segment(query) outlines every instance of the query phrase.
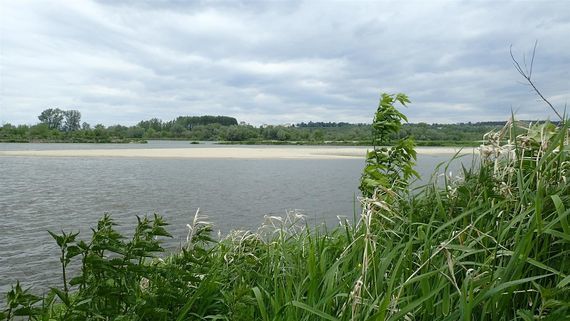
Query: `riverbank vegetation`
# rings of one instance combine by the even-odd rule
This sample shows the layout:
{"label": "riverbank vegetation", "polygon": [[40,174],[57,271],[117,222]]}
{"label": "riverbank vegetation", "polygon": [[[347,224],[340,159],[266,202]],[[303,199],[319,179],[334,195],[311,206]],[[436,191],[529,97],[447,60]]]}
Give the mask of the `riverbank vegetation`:
{"label": "riverbank vegetation", "polygon": [[[40,123],[33,125],[21,125],[3,124],[0,128],[0,142],[83,143],[140,143],[152,140],[216,141],[226,144],[304,145],[356,145],[368,146],[372,144],[372,128],[370,124],[357,124],[326,122],[313,122],[283,125],[265,125],[257,127],[243,123],[238,123],[236,118],[225,116],[182,116],[170,121],[163,121],[157,118],[141,121],[133,126],[114,125],[106,126],[99,124],[93,126],[85,122],[81,123],[81,113],[76,110],[50,109],[43,111],[38,117]],[[476,123],[444,124],[410,123],[404,124],[398,133],[392,133],[388,142],[392,143],[403,137],[413,137],[419,146],[479,146],[483,133],[503,127],[506,122],[480,122]]]}
{"label": "riverbank vegetation", "polygon": [[[413,140],[403,136],[392,148],[381,147],[390,137],[404,128],[405,117],[393,104],[410,102],[404,94],[382,96],[372,127],[374,149],[369,152],[361,182],[361,215],[352,220],[340,219],[338,227],[308,226],[301,214],[294,212],[285,217],[268,217],[257,231],[235,231],[224,237],[213,238],[211,225],[200,220],[199,212],[188,226],[187,243],[177,252],[162,257],[161,238],[170,237],[162,217],[139,218],[133,235],[128,238],[120,234],[110,216],[104,216],[93,230],[90,238],[81,240],[73,233],[52,234],[60,249],[57,255],[62,264],[62,284],[51,289],[42,297],[33,295],[18,284],[8,293],[6,307],[0,315],[0,319],[11,320],[18,316],[37,320],[408,320],[567,320],[570,313],[570,135],[568,122],[528,125],[511,119],[501,129],[485,135],[480,162],[452,175],[442,163],[429,183],[410,191],[409,182],[416,174],[413,169],[415,154]],[[77,272],[69,271],[74,263]]]}

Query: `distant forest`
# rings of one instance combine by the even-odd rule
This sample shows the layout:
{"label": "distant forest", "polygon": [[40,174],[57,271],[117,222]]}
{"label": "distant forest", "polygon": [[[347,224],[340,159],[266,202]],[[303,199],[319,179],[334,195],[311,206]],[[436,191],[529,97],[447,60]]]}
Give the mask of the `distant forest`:
{"label": "distant forest", "polygon": [[[156,118],[141,121],[133,126],[114,125],[106,127],[100,124],[92,126],[85,122],[81,123],[81,113],[76,110],[46,109],[38,117],[39,123],[32,126],[5,124],[0,128],[0,142],[73,142],[106,143],[143,142],[147,140],[168,139],[195,141],[217,141],[225,143],[250,144],[326,144],[366,145],[371,143],[372,131],[370,124],[352,124],[344,122],[312,122],[287,125],[265,125],[257,127],[243,123],[238,123],[236,118],[225,116],[181,116],[167,122]],[[506,122],[469,122],[454,124],[429,124],[425,123],[405,124],[398,136],[413,136],[419,145],[443,146],[448,145],[478,145],[485,133],[501,128]]]}

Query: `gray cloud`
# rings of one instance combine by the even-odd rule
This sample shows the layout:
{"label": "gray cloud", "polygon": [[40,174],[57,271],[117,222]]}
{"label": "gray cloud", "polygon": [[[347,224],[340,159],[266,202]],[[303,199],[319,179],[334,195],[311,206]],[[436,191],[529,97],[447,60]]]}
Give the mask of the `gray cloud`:
{"label": "gray cloud", "polygon": [[309,121],[335,121],[370,122],[380,92],[406,92],[414,102],[406,111],[411,121],[442,122],[504,120],[513,108],[521,118],[553,117],[513,69],[508,52],[511,44],[518,58],[527,53],[537,38],[539,45],[534,71],[535,80],[552,102],[562,107],[569,98],[570,42],[570,12],[565,1],[395,1],[361,2],[297,1],[286,2],[232,1],[6,1],[0,3],[0,123],[35,123],[39,113],[47,107],[74,108],[81,110],[84,121],[109,125],[116,123],[133,124],[142,119],[157,117],[167,120],[180,115],[220,114],[255,124]]}

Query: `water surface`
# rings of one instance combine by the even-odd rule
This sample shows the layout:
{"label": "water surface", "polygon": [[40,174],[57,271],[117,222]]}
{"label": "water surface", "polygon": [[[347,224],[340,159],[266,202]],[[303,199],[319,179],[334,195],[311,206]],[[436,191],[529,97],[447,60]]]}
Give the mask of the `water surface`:
{"label": "water surface", "polygon": [[[79,231],[84,238],[89,236],[90,229],[104,213],[109,213],[120,224],[119,229],[126,232],[131,231],[136,222],[136,217],[156,213],[162,214],[170,225],[168,229],[174,237],[164,244],[167,249],[174,250],[185,240],[186,224],[190,223],[198,207],[222,234],[234,229],[255,229],[262,223],[264,215],[283,215],[289,210],[297,209],[306,214],[311,224],[325,223],[335,225],[339,216],[351,217],[359,211],[356,202],[357,188],[364,159],[305,160],[301,159],[174,159],[75,157],[0,157],[0,291],[1,297],[17,279],[38,291],[61,284],[57,246],[46,231]],[[98,149],[119,148],[198,148],[206,145],[191,145],[186,142],[152,142],[148,144],[0,144],[0,150]],[[424,177],[429,176],[437,163],[447,160],[450,155],[430,156],[424,155],[419,158],[418,169]]]}

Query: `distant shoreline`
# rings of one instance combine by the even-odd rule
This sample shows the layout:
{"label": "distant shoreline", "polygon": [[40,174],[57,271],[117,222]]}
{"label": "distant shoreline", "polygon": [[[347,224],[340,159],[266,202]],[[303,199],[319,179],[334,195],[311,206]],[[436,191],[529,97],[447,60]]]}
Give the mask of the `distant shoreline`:
{"label": "distant shoreline", "polygon": [[[314,148],[292,147],[242,147],[167,148],[143,149],[92,149],[42,150],[0,151],[0,156],[45,157],[87,157],[138,158],[177,158],[200,159],[216,158],[221,159],[225,158],[230,159],[329,159],[364,158],[366,152],[371,147],[318,147]],[[416,147],[417,153],[421,155],[452,155],[457,153],[470,154],[474,152],[474,148],[436,147]]]}
{"label": "distant shoreline", "polygon": [[[95,145],[100,144],[145,144],[151,141],[176,141],[187,142],[190,144],[197,144],[206,143],[222,145],[259,145],[288,146],[343,146],[347,147],[368,146],[372,143],[368,140],[358,141],[345,141],[341,140],[337,141],[290,141],[268,140],[225,141],[223,140],[218,141],[210,140],[205,141],[189,140],[185,138],[161,138],[139,139],[117,140],[102,140],[98,141],[86,140],[26,140],[4,139],[0,138],[0,143],[11,144],[39,144],[91,144]],[[416,146],[429,147],[451,147],[455,148],[466,147],[478,147],[483,141],[467,141],[445,140],[415,140]]]}

